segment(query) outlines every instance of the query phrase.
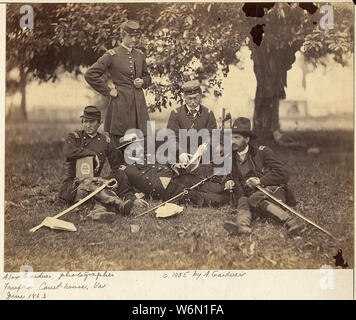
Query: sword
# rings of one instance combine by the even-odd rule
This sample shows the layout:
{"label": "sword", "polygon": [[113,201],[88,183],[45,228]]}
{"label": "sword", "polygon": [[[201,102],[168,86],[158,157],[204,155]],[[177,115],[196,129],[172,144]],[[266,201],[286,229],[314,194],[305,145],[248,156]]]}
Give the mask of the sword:
{"label": "sword", "polygon": [[270,194],[267,190],[262,187],[258,185],[255,187],[262,192],[270,198],[275,201],[280,205],[300,218],[317,228],[325,233],[331,237],[335,240],[340,241],[340,240],[335,237],[329,232],[311,220],[307,218],[301,214],[296,211],[292,208],[285,204],[284,202]]}
{"label": "sword", "polygon": [[[84,198],[80,200],[68,208],[53,217],[50,217],[52,222],[52,223],[60,217],[79,206],[98,193],[102,190],[107,187],[112,187],[116,185],[117,183],[116,179],[112,179],[105,182],[105,183],[89,194]],[[35,227],[29,230],[29,231],[33,233],[34,232],[41,228],[41,227],[46,225],[45,221],[48,217],[42,221],[42,223]]]}
{"label": "sword", "polygon": [[142,216],[157,209],[165,204],[175,200],[184,195],[187,195],[189,192],[189,190],[192,190],[200,185],[214,176],[216,175],[214,174],[213,174],[209,176],[200,181],[192,186],[188,188],[186,188],[180,193],[164,202],[140,214],[135,216],[134,218],[137,218]]}

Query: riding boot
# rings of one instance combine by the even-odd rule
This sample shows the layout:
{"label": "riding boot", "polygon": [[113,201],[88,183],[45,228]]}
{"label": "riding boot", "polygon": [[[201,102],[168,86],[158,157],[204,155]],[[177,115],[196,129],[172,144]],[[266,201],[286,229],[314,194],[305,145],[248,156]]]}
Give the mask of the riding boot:
{"label": "riding boot", "polygon": [[106,206],[109,206],[114,208],[117,213],[124,215],[128,215],[130,214],[134,204],[132,200],[128,200],[124,201],[119,198],[114,191],[110,190],[104,189],[95,196],[95,199],[99,201]]}
{"label": "riding boot", "polygon": [[296,217],[292,216],[287,212],[278,206],[266,200],[265,200],[261,203],[260,207],[266,211],[282,223],[284,224],[284,225],[287,229],[288,233],[292,234],[297,233],[304,227],[303,225]]}
{"label": "riding boot", "polygon": [[246,197],[241,197],[238,202],[237,209],[237,216],[236,221],[234,221],[230,219],[225,221],[224,226],[224,227],[231,235],[244,234],[249,234],[252,232],[251,225],[251,219],[252,217],[248,202],[248,198]]}
{"label": "riding boot", "polygon": [[99,201],[94,201],[94,205],[93,209],[90,210],[88,216],[86,217],[94,221],[101,222],[105,222],[109,223],[113,222],[116,218],[116,213],[108,211],[105,206],[98,202]]}

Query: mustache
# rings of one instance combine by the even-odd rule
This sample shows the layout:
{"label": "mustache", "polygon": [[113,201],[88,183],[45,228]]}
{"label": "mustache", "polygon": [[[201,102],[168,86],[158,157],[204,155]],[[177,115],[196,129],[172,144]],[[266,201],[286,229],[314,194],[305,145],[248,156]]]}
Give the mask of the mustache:
{"label": "mustache", "polygon": [[192,100],[194,101],[191,101],[187,102],[188,107],[189,106],[193,106],[191,107],[195,106],[194,107],[199,105],[198,101]]}

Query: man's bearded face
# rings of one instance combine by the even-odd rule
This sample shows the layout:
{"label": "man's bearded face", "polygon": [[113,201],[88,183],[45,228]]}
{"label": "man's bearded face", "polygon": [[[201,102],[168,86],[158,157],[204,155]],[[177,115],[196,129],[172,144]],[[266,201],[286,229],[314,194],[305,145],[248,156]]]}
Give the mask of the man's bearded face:
{"label": "man's bearded face", "polygon": [[201,93],[197,93],[193,95],[185,95],[185,101],[188,107],[192,108],[193,109],[197,108],[200,104],[201,100]]}

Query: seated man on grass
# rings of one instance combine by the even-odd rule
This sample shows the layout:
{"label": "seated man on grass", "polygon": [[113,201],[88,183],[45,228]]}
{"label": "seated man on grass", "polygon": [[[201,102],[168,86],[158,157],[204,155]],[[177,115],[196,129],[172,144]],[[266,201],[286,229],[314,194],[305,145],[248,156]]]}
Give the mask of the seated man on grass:
{"label": "seated man on grass", "polygon": [[233,145],[232,162],[232,170],[229,178],[225,185],[225,189],[232,190],[236,193],[237,205],[237,215],[236,219],[228,219],[224,224],[224,228],[232,235],[251,233],[251,209],[256,213],[275,218],[286,227],[288,232],[293,234],[299,231],[303,228],[303,224],[295,217],[274,203],[262,192],[255,187],[260,186],[265,187],[270,194],[291,206],[295,206],[296,202],[293,195],[287,185],[289,174],[284,164],[278,159],[270,148],[262,145],[257,147],[253,142],[255,135],[251,130],[251,124],[249,119],[241,117],[235,120],[232,129],[232,141]]}
{"label": "seated man on grass", "polygon": [[[101,122],[101,113],[96,106],[86,106],[82,117],[82,129],[69,133],[66,139],[64,149],[66,160],[66,175],[59,192],[59,198],[65,201],[69,204],[76,202],[83,198],[106,182],[107,181],[99,176],[107,158],[111,168],[111,170],[116,170],[120,165],[122,157],[119,150],[113,148],[108,137],[98,132]],[[118,184],[112,189],[105,188],[93,197],[94,201],[90,201],[92,205],[91,211],[87,217],[93,220],[98,221],[112,222],[116,218],[116,214],[126,215],[130,214],[134,204],[140,205],[142,201],[136,198],[124,172],[119,171],[119,174],[114,174]]]}

